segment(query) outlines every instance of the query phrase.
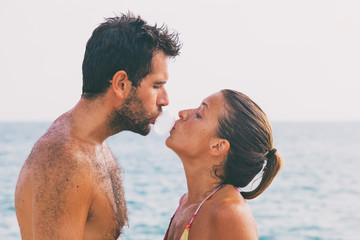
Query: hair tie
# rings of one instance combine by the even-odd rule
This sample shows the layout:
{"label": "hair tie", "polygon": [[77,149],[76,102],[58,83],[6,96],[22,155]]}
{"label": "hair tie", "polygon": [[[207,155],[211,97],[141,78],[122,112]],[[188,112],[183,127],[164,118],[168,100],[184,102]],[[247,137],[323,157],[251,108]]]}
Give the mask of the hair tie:
{"label": "hair tie", "polygon": [[277,149],[275,148],[271,149],[273,150],[268,151],[266,155],[267,159],[271,159],[277,151]]}

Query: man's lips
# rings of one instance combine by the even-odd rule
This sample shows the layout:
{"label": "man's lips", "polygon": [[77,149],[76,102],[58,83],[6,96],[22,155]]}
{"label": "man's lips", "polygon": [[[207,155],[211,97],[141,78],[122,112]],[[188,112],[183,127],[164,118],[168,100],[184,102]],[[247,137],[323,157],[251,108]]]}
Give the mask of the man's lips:
{"label": "man's lips", "polygon": [[157,118],[158,117],[153,117],[155,118],[152,118],[150,122],[151,124],[155,124],[155,122]]}
{"label": "man's lips", "polygon": [[152,118],[151,117],[150,123],[154,125],[156,121],[156,119],[160,116],[161,112],[160,112],[156,115],[158,116],[156,116]]}

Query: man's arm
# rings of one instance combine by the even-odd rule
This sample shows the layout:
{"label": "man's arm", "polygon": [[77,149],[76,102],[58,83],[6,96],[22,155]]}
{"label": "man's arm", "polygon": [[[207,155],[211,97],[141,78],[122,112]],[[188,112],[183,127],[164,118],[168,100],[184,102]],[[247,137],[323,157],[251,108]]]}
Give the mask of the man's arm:
{"label": "man's arm", "polygon": [[33,235],[34,239],[83,239],[85,226],[89,208],[93,200],[93,180],[89,165],[84,159],[79,159],[71,154],[65,154],[62,152],[56,151],[44,158],[34,175],[34,183],[32,187],[32,203]]}

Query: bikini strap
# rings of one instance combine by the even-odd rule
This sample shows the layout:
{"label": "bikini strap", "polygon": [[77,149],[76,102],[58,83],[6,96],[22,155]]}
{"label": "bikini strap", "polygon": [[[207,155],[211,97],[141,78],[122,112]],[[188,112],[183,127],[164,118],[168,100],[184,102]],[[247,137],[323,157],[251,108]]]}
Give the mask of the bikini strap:
{"label": "bikini strap", "polygon": [[234,186],[234,187],[241,195],[241,188],[239,186],[239,188]]}
{"label": "bikini strap", "polygon": [[185,198],[185,194],[184,194],[181,199],[178,207],[172,217],[171,217],[169,225],[165,235],[164,240],[167,240],[171,224],[176,214],[183,202]]}
{"label": "bikini strap", "polygon": [[203,203],[207,200],[220,189],[225,185],[223,184],[222,184],[219,186],[209,195],[201,202],[194,214],[189,223],[189,225],[191,225],[194,219]]}
{"label": "bikini strap", "polygon": [[185,195],[187,194],[184,194],[181,199],[179,205],[174,214],[174,216],[175,216],[180,207],[184,201],[184,199],[187,197]]}

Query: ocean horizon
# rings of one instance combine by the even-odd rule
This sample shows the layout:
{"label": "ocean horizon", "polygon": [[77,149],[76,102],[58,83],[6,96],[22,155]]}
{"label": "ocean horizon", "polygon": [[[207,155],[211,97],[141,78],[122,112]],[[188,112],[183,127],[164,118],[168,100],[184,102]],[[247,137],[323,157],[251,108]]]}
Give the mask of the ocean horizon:
{"label": "ocean horizon", "polygon": [[[247,200],[257,223],[259,239],[263,240],[274,239],[324,239],[329,240],[346,239],[360,239],[360,175],[356,172],[360,167],[360,121],[337,122],[327,121],[273,121],[274,146],[282,156],[284,163],[283,168],[268,189],[256,199]],[[123,172],[123,181],[128,209],[129,223],[124,229],[121,239],[130,240],[162,239],[165,233],[170,219],[177,207],[179,199],[186,191],[186,182],[182,165],[178,157],[164,145],[167,136],[158,136],[153,131],[145,137],[129,132],[122,132],[108,139],[109,145]],[[49,128],[51,122],[0,122],[0,239],[12,240],[21,239],[14,208],[14,192],[19,172],[37,139]]]}

